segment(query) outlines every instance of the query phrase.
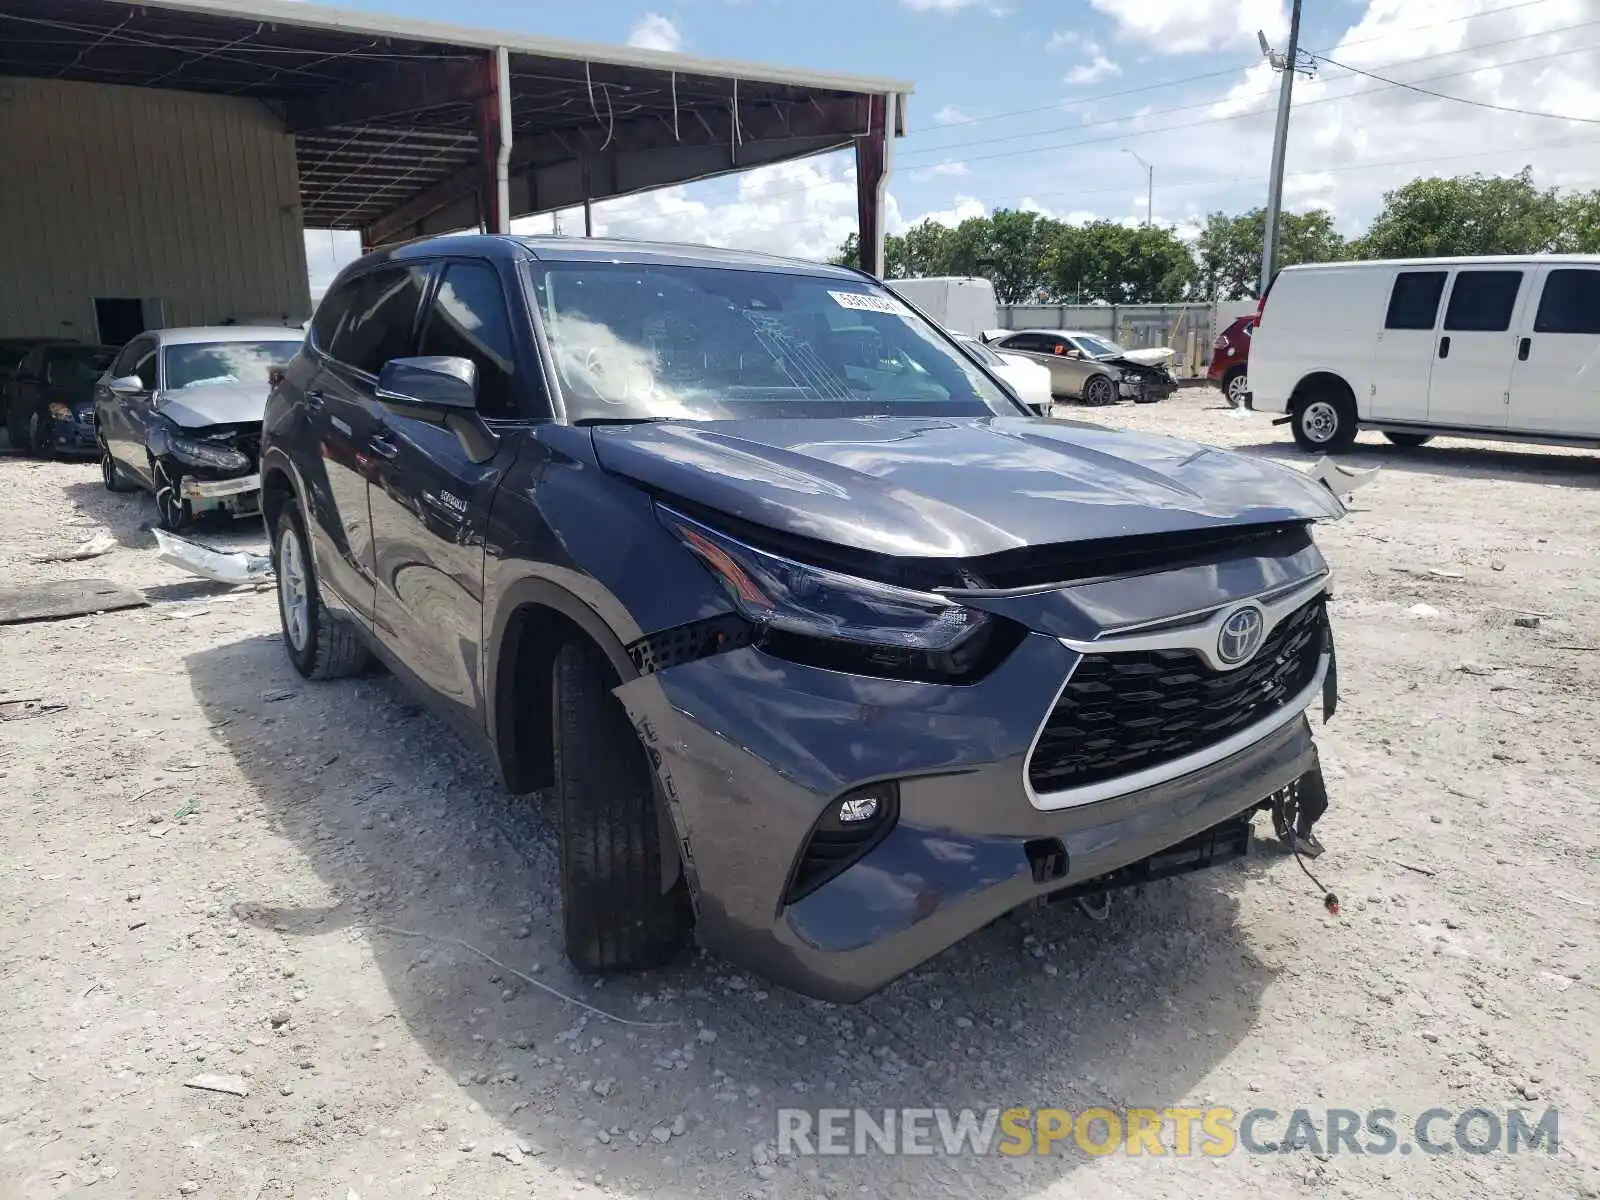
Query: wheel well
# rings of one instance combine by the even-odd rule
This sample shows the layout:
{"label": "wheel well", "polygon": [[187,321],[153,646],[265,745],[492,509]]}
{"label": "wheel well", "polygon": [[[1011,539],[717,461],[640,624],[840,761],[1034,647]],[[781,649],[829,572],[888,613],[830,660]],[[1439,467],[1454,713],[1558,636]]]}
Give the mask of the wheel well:
{"label": "wheel well", "polygon": [[1289,407],[1291,411],[1299,405],[1314,398],[1335,399],[1347,399],[1353,411],[1356,407],[1356,399],[1352,388],[1342,377],[1330,372],[1316,372],[1302,379],[1291,394]]}
{"label": "wheel well", "polygon": [[507,623],[500,647],[495,690],[495,739],[503,777],[512,793],[526,793],[554,786],[554,765],[552,679],[555,660],[563,646],[571,639],[592,640],[577,623],[556,609],[530,602],[518,608]]}
{"label": "wheel well", "polygon": [[275,536],[273,532],[276,528],[278,519],[286,504],[293,500],[294,494],[292,484],[287,474],[281,470],[270,470],[262,479],[261,496],[261,506],[264,522],[270,538]]}

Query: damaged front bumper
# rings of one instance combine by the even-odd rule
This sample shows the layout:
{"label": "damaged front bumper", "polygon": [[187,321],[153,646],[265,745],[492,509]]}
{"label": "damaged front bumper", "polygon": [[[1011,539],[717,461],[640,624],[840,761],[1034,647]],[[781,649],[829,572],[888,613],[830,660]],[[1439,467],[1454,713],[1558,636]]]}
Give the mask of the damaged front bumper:
{"label": "damaged front bumper", "polygon": [[230,500],[236,505],[247,502],[251,511],[259,511],[259,494],[261,482],[259,474],[253,473],[248,475],[218,480],[201,479],[185,474],[180,483],[179,490],[182,497],[191,503]]}

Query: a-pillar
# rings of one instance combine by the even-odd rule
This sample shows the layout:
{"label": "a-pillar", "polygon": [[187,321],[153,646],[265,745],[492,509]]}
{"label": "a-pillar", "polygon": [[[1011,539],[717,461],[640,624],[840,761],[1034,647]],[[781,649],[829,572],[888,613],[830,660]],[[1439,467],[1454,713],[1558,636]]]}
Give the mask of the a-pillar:
{"label": "a-pillar", "polygon": [[893,137],[897,121],[897,95],[869,97],[867,130],[855,142],[858,209],[859,266],[866,272],[881,278],[885,271],[885,215],[887,188],[891,173]]}

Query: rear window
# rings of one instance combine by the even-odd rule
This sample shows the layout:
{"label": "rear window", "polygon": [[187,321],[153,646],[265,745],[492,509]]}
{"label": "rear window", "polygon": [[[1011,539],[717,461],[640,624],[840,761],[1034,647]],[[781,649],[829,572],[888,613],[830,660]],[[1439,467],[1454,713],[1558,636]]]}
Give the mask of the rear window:
{"label": "rear window", "polygon": [[207,386],[236,384],[265,390],[268,386],[268,373],[272,368],[285,366],[301,347],[299,340],[173,344],[164,349],[163,357],[166,391]]}
{"label": "rear window", "polygon": [[1464,271],[1458,273],[1450,298],[1443,327],[1448,331],[1471,332],[1502,332],[1509,329],[1523,275],[1522,271],[1510,270]]}
{"label": "rear window", "polygon": [[1551,270],[1546,279],[1535,321],[1534,332],[1558,334],[1600,334],[1600,270],[1575,268]]}
{"label": "rear window", "polygon": [[1392,290],[1385,325],[1386,329],[1405,330],[1433,330],[1436,321],[1438,308],[1447,276],[1446,271],[1408,271],[1397,274]]}

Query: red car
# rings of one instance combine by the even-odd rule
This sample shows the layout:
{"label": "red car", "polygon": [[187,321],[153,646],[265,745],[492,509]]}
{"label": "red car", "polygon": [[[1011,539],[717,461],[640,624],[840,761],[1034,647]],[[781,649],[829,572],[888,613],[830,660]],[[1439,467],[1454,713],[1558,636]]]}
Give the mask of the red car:
{"label": "red car", "polygon": [[1247,372],[1248,357],[1253,329],[1258,319],[1258,314],[1252,313],[1236,319],[1215,341],[1207,378],[1220,388],[1234,407],[1249,407],[1250,393]]}

